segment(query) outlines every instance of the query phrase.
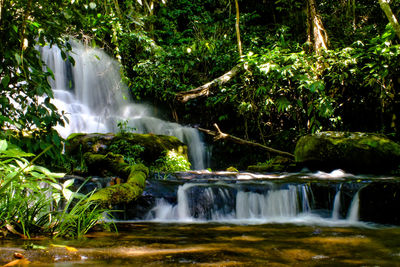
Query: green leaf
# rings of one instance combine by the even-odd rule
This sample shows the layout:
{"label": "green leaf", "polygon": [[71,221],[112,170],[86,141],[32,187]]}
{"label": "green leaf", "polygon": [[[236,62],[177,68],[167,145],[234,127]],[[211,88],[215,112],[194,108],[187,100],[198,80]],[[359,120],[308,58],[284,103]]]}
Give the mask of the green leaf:
{"label": "green leaf", "polygon": [[34,154],[25,152],[18,148],[14,148],[12,149],[8,149],[8,150],[3,152],[3,153],[0,157],[0,158],[9,157],[15,158],[30,157],[35,156]]}
{"label": "green leaf", "polygon": [[8,75],[6,75],[2,80],[1,82],[3,86],[4,89],[7,89],[8,87],[8,85],[10,81],[10,76]]}
{"label": "green leaf", "polygon": [[7,150],[8,145],[6,140],[0,140],[0,152],[3,152]]}
{"label": "green leaf", "polygon": [[17,53],[14,54],[14,55],[17,62],[17,65],[21,65],[22,61],[22,60],[21,56]]}
{"label": "green leaf", "polygon": [[69,201],[73,198],[74,194],[71,190],[65,188],[64,187],[62,191],[63,195],[67,201]]}
{"label": "green leaf", "polygon": [[67,188],[71,186],[72,184],[73,186],[74,180],[75,179],[70,179],[66,181],[63,183],[63,188]]}

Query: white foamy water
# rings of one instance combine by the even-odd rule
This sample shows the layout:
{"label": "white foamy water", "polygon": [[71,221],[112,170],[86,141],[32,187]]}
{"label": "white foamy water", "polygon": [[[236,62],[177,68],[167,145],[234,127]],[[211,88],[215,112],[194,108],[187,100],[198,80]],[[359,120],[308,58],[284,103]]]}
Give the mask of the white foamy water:
{"label": "white foamy water", "polygon": [[173,204],[162,198],[156,200],[155,205],[145,217],[145,221],[166,222],[194,222],[198,223],[211,222],[217,222],[241,224],[289,223],[308,225],[341,226],[365,226],[366,224],[358,220],[358,208],[359,202],[357,193],[354,197],[348,212],[349,215],[347,219],[339,219],[338,213],[340,196],[338,192],[335,197],[335,202],[331,216],[324,216],[313,210],[313,202],[312,193],[308,185],[290,185],[279,188],[271,187],[267,190],[261,190],[257,189],[253,192],[234,185],[226,184],[222,186],[211,186],[208,184],[186,183],[178,187],[177,194],[177,202]]}
{"label": "white foamy water", "polygon": [[102,50],[87,47],[77,42],[71,41],[72,49],[71,55],[75,62],[74,66],[62,59],[59,48],[55,47],[45,47],[41,49],[42,57],[47,66],[53,71],[55,79],[50,81],[55,97],[53,102],[59,110],[64,111],[69,122],[65,127],[57,126],[56,128],[60,135],[65,138],[72,133],[97,133],[118,132],[117,123],[128,120],[128,126],[139,133],[150,133],[175,136],[183,142],[188,145],[189,155],[193,169],[204,169],[205,146],[198,131],[190,127],[186,127],[175,123],[165,121],[155,117],[152,111],[153,107],[140,103],[133,102],[126,86],[121,80],[119,63],[110,57]]}

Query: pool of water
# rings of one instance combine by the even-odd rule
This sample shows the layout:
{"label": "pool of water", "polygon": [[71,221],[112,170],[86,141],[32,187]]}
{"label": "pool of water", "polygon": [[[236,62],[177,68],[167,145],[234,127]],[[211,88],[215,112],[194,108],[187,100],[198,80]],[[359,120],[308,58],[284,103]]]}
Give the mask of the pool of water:
{"label": "pool of water", "polygon": [[137,222],[118,224],[118,233],[95,232],[88,235],[83,240],[0,240],[0,265],[11,261],[15,252],[21,253],[30,261],[32,266],[178,266],[325,266],[400,266],[400,227],[387,227],[372,225],[365,225],[361,227],[334,227],[286,224],[243,225],[218,223],[198,223],[194,224],[172,223]]}

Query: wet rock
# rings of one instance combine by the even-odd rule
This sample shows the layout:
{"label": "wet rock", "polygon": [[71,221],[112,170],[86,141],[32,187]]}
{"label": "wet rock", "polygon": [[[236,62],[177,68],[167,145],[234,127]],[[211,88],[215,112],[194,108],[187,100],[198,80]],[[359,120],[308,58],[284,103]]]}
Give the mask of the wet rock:
{"label": "wet rock", "polygon": [[380,182],[373,182],[369,184],[361,189],[359,195],[360,199],[359,214],[360,220],[384,224],[400,225],[400,215],[399,211],[400,203],[400,183],[393,181],[384,182],[378,181]]}
{"label": "wet rock", "polygon": [[297,142],[295,153],[295,159],[297,163],[312,169],[320,169],[324,170],[343,169],[350,172],[365,173],[387,173],[398,168],[400,161],[400,145],[390,140],[382,135],[365,133],[351,132],[324,132],[316,134],[304,136]]}

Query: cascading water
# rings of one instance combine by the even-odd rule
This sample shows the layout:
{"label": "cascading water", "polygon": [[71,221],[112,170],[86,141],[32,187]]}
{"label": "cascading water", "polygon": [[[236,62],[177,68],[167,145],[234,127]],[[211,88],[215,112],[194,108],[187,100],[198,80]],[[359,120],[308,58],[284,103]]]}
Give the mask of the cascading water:
{"label": "cascading water", "polygon": [[332,213],[332,219],[336,220],[339,219],[340,205],[341,190],[342,184],[340,184],[337,193],[335,195],[333,208]]}
{"label": "cascading water", "polygon": [[62,137],[66,138],[69,134],[78,132],[89,133],[95,132],[99,133],[116,132],[118,122],[127,121],[129,127],[140,133],[150,133],[175,136],[188,145],[189,155],[193,169],[204,169],[205,148],[200,136],[196,129],[165,121],[155,117],[152,111],[152,107],[144,104],[134,103],[129,96],[128,88],[121,81],[119,64],[100,49],[89,48],[75,41],[71,41],[72,49],[72,56],[75,62],[74,66],[69,62],[62,59],[60,49],[56,47],[45,47],[41,49],[42,57],[46,65],[53,71],[55,79],[50,81],[54,94],[54,103],[58,109],[64,111],[69,121],[66,127],[59,126],[56,128]]}
{"label": "cascading water", "polygon": [[[325,195],[319,200],[314,199],[313,190],[317,190],[307,183],[294,184],[290,183],[278,183],[252,180],[246,182],[231,179],[217,182],[207,181],[189,181],[172,185],[165,181],[157,183],[153,187],[157,192],[167,184],[169,189],[174,188],[174,192],[154,195],[154,201],[147,213],[135,218],[140,220],[164,222],[218,222],[241,223],[290,223],[336,225],[359,224],[358,218],[353,214],[357,213],[358,194],[354,194],[351,207],[348,209],[351,216],[346,219],[340,219],[338,214],[340,194],[336,193],[334,200]],[[321,207],[321,203],[335,202],[334,206],[327,207],[327,211]],[[338,184],[338,188],[342,188],[342,184]]]}
{"label": "cascading water", "polygon": [[347,220],[351,222],[355,222],[358,221],[359,217],[359,192],[357,192],[354,197],[350,206],[348,214]]}

